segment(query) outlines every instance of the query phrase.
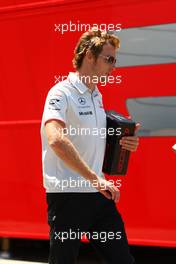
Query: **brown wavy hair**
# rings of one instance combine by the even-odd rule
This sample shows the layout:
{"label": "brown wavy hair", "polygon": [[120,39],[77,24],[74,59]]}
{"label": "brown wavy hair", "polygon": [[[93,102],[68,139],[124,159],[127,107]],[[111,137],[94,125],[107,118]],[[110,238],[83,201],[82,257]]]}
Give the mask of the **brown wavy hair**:
{"label": "brown wavy hair", "polygon": [[74,51],[73,66],[78,70],[81,66],[85,55],[88,49],[91,51],[95,58],[96,59],[97,59],[102,50],[104,45],[108,43],[109,43],[116,48],[119,48],[120,46],[120,41],[118,37],[112,34],[107,33],[106,31],[102,31],[96,28],[92,28],[92,29],[84,33],[83,33],[78,42]]}

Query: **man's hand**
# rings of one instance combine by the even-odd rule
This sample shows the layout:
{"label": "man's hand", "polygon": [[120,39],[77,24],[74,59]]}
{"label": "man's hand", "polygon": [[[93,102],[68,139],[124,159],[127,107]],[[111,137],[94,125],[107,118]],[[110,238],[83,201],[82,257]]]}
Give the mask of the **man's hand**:
{"label": "man's hand", "polygon": [[[139,144],[139,138],[136,136],[124,136],[120,141],[120,145],[122,146],[122,150],[123,149],[134,152],[135,151],[136,151]],[[136,125],[136,131],[140,128],[140,124],[138,122]]]}
{"label": "man's hand", "polygon": [[173,151],[176,152],[176,144],[172,146]]}
{"label": "man's hand", "polygon": [[114,200],[115,203],[119,201],[120,196],[120,192],[118,188],[114,185],[114,183],[101,178],[97,176],[97,179],[92,182],[93,186],[96,186],[96,189],[101,193],[108,199],[110,199]]}

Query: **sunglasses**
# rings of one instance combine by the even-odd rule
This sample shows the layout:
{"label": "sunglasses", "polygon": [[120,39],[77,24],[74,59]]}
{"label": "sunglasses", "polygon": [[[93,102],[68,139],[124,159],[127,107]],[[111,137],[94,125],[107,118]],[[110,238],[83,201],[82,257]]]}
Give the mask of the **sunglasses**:
{"label": "sunglasses", "polygon": [[113,65],[117,62],[116,61],[115,57],[108,55],[110,56],[106,56],[101,54],[99,56],[103,57],[104,59],[105,57],[105,62],[109,64]]}

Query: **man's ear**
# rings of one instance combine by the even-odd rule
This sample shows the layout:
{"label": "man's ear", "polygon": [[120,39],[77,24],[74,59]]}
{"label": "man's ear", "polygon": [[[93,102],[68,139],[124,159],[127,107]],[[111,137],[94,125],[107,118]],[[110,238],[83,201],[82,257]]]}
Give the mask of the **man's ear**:
{"label": "man's ear", "polygon": [[87,61],[91,62],[94,61],[94,57],[91,51],[89,50],[88,49],[85,56],[87,60]]}

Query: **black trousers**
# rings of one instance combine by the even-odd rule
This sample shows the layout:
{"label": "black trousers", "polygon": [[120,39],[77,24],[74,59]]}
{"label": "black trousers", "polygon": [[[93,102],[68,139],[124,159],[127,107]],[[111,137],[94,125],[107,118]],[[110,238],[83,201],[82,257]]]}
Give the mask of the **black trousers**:
{"label": "black trousers", "polygon": [[48,222],[50,226],[50,245],[49,264],[71,264],[75,263],[79,252],[80,240],[82,234],[85,233],[87,237],[95,248],[101,255],[107,264],[134,264],[135,262],[129,251],[129,249],[123,221],[120,214],[117,210],[114,202],[104,197],[101,193],[97,192],[98,193],[47,193],[48,213]]}

